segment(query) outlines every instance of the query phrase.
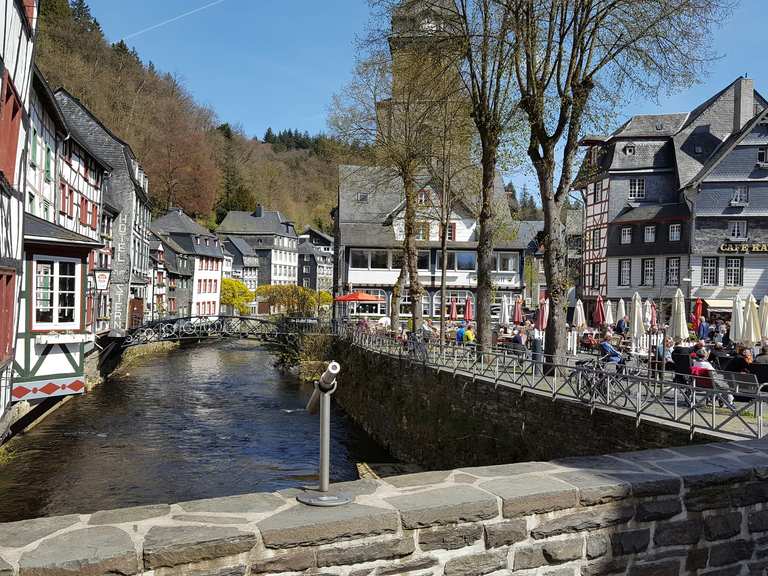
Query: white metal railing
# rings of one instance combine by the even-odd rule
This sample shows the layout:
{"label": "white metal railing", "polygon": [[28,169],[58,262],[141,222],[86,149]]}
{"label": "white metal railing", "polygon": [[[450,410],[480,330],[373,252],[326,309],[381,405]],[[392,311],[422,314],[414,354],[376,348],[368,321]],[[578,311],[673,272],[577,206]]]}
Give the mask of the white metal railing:
{"label": "white metal railing", "polygon": [[[413,339],[404,342],[387,335],[367,332],[348,325],[335,328],[334,332],[357,348],[422,364],[441,371],[483,379],[497,385],[506,385],[519,389],[521,393],[533,393],[557,400],[582,403],[590,410],[604,410],[634,417],[637,423],[647,421],[687,429],[692,437],[695,433],[709,433],[728,438],[762,438],[765,434],[764,407],[768,394],[759,391],[731,390],[713,383],[711,388],[701,388],[688,375],[654,371],[636,360],[624,367],[603,363],[596,357],[589,358],[573,356],[550,358],[540,354],[496,348],[484,353],[475,347],[446,343],[442,346]],[[642,345],[652,346],[652,340]]]}

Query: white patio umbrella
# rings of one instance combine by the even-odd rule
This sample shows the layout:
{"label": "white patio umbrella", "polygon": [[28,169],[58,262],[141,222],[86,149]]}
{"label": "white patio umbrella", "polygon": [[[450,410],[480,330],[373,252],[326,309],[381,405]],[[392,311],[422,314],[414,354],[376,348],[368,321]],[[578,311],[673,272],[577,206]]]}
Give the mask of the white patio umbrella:
{"label": "white patio umbrella", "polygon": [[502,303],[500,319],[500,326],[509,326],[510,322],[509,305],[508,300],[506,295],[502,295]]}
{"label": "white patio umbrella", "polygon": [[732,342],[741,343],[743,337],[744,325],[743,302],[738,294],[734,299],[733,303],[729,338]]}
{"label": "white patio umbrella", "polygon": [[586,318],[584,310],[582,301],[578,299],[574,310],[573,323],[572,321],[573,327],[578,333],[582,333],[587,327],[586,322]]}
{"label": "white patio umbrella", "polygon": [[615,324],[614,307],[612,302],[606,300],[605,307],[605,324],[609,326]]}
{"label": "white patio umbrella", "polygon": [[643,315],[643,303],[639,293],[635,292],[632,298],[631,306],[630,327],[630,335],[634,343],[638,343],[640,339],[646,332]]}
{"label": "white patio umbrella", "polygon": [[764,295],[761,302],[759,311],[760,319],[761,335],[763,340],[768,339],[768,295]]}
{"label": "white patio umbrella", "polygon": [[750,347],[757,345],[761,341],[760,324],[760,319],[757,304],[754,297],[751,293],[747,300],[744,327],[741,343]]}
{"label": "white patio umbrella", "polygon": [[625,304],[623,299],[620,299],[618,303],[615,320],[617,322],[621,319],[625,317],[627,315],[626,312]]}
{"label": "white patio umbrella", "polygon": [[672,308],[669,329],[668,327],[667,335],[676,341],[681,340],[685,340],[689,337],[689,332],[687,323],[684,297],[682,292],[678,287],[672,302]]}

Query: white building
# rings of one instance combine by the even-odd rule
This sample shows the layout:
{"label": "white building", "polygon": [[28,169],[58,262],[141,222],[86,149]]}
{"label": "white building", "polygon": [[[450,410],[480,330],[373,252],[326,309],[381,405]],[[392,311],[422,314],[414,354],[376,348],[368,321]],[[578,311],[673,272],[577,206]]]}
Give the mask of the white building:
{"label": "white building", "polygon": [[192,267],[191,306],[191,314],[195,316],[214,316],[219,314],[220,305],[221,283],[223,276],[223,251],[218,237],[191,219],[178,208],[172,208],[163,216],[151,222],[152,232],[165,243],[169,245],[177,255],[188,255]]}
{"label": "white building", "polygon": [[[398,177],[384,168],[340,166],[340,177],[338,221],[339,231],[340,292],[363,291],[382,297],[382,304],[351,305],[350,313],[374,316],[387,315],[391,304],[392,288],[395,284],[401,267],[404,232],[402,183]],[[462,318],[467,297],[476,305],[477,271],[477,219],[471,193],[468,189],[450,215],[448,235],[448,261],[446,275],[448,299],[456,301],[458,316]],[[503,296],[522,295],[524,254],[536,234],[543,227],[543,222],[514,222],[503,216],[502,204],[506,201],[502,181],[498,175],[495,189],[499,204],[499,237],[496,243],[493,282],[497,289],[492,314],[498,316]],[[417,241],[419,278],[425,290],[422,303],[424,316],[441,317],[440,287],[442,260],[440,252],[440,225],[436,213],[436,191],[425,175],[419,181],[420,208],[417,217]],[[401,316],[410,316],[410,301],[406,288],[401,303]]]}

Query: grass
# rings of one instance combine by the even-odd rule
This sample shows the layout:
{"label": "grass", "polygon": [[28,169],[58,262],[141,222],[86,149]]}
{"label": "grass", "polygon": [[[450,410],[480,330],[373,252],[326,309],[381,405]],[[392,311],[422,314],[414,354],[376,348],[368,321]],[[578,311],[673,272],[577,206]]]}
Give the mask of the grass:
{"label": "grass", "polygon": [[8,444],[0,446],[0,468],[10,463],[13,459],[15,455],[15,452]]}

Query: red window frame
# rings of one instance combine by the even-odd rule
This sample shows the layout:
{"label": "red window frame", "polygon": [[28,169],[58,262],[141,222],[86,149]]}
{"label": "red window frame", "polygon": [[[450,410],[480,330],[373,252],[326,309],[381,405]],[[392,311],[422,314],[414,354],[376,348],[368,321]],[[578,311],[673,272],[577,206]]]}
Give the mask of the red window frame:
{"label": "red window frame", "polygon": [[67,214],[69,218],[74,218],[74,196],[75,194],[73,188],[68,188],[68,201]]}
{"label": "red window frame", "polygon": [[0,172],[4,173],[6,179],[12,186],[14,182],[19,141],[19,133],[23,111],[21,102],[14,88],[8,71],[4,69],[0,86],[0,141]]}
{"label": "red window frame", "polygon": [[5,319],[0,328],[0,363],[4,362],[10,358],[13,349],[14,335],[14,321],[16,304],[15,299],[15,290],[16,272],[11,269],[0,269],[0,318]]}
{"label": "red window frame", "polygon": [[65,214],[67,213],[68,195],[67,186],[65,183],[61,183],[60,186],[61,196],[60,209],[60,213]]}

